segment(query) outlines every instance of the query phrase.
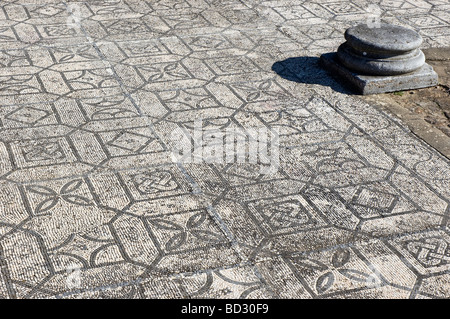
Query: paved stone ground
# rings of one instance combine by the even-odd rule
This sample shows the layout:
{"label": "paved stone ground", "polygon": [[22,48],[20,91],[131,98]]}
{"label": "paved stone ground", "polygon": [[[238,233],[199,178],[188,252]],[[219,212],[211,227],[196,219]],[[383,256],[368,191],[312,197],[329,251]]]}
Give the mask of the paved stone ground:
{"label": "paved stone ground", "polygon": [[[404,125],[348,91],[317,66],[319,54],[334,51],[343,40],[342,32],[353,24],[367,21],[369,4],[378,4],[382,11],[382,21],[408,26],[420,31],[425,39],[424,47],[450,46],[450,4],[448,0],[367,1],[209,0],[91,0],[83,2],[48,0],[7,0],[0,3],[0,295],[7,298],[104,297],[151,298],[211,297],[216,298],[423,298],[450,297],[450,235],[448,229],[450,190],[450,162],[412,134]],[[258,164],[186,164],[173,162],[171,132],[184,127],[187,135],[195,119],[201,118],[207,129],[266,127],[280,132],[280,167],[277,173],[262,175]]]}

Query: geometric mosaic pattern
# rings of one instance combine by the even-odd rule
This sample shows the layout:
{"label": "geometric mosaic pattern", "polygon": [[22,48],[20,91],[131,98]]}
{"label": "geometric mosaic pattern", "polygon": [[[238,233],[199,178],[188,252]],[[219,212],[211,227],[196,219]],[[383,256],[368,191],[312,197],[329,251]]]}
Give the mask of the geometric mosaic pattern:
{"label": "geometric mosaic pattern", "polygon": [[[409,132],[401,123],[358,98],[351,95],[317,66],[318,55],[336,50],[345,29],[368,18],[367,8],[375,3],[381,10],[381,20],[418,29],[425,39],[424,46],[450,46],[449,5],[446,1],[324,0],[318,1],[206,0],[88,0],[81,2],[53,0],[6,0],[0,6],[0,298],[332,298],[444,298],[450,296],[450,235],[448,227],[450,208],[450,162]],[[263,175],[255,164],[182,164],[171,161],[171,133],[178,128],[189,135],[194,121],[202,117],[205,129],[266,127],[280,132],[280,168],[275,174]],[[69,284],[71,279],[79,280],[75,288]]]}

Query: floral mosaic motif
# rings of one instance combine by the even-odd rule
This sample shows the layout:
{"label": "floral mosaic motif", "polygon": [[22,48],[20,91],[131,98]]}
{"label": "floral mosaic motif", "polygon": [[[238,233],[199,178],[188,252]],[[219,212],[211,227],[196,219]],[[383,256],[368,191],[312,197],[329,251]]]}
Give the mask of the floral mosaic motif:
{"label": "floral mosaic motif", "polygon": [[212,49],[219,49],[223,47],[224,46],[228,45],[228,43],[225,38],[221,38],[217,36],[198,36],[189,40],[188,44],[191,46],[199,48]]}
{"label": "floral mosaic motif", "polygon": [[30,65],[31,63],[26,55],[26,51],[16,50],[2,50],[4,51],[0,51],[0,67],[10,67],[19,66]]}
{"label": "floral mosaic motif", "polygon": [[123,96],[119,95],[117,96],[109,96],[107,97],[83,100],[81,104],[84,110],[92,120],[118,119],[119,118],[135,117],[139,116],[138,110],[133,106],[131,102]]}
{"label": "floral mosaic motif", "polygon": [[119,34],[135,32],[137,33],[140,32],[144,32],[149,31],[149,29],[146,25],[134,20],[120,20],[116,21],[111,22],[113,23],[110,22],[105,25],[105,28],[107,28],[108,32],[112,34]]}
{"label": "floral mosaic motif", "polygon": [[155,139],[143,135],[132,132],[126,132],[119,132],[112,140],[108,142],[109,145],[133,152],[138,152],[145,148],[150,142]]}
{"label": "floral mosaic motif", "polygon": [[181,249],[188,244],[194,239],[204,244],[219,243],[226,243],[227,241],[223,234],[217,232],[212,225],[210,218],[207,213],[207,212],[203,210],[195,213],[182,223],[164,218],[149,218],[145,220],[154,228],[157,233],[166,232],[168,234],[161,236],[165,238],[162,244],[166,252],[171,252]]}
{"label": "floral mosaic motif", "polygon": [[110,69],[99,69],[97,70],[86,70],[74,72],[69,72],[65,74],[68,80],[67,82],[72,88],[83,89],[95,89],[114,86],[118,85]]}
{"label": "floral mosaic motif", "polygon": [[155,42],[152,42],[148,43],[142,43],[124,44],[122,47],[128,56],[132,57],[137,56],[144,56],[150,54],[160,54],[165,52],[164,48],[159,43]]}
{"label": "floral mosaic motif", "polygon": [[212,95],[209,94],[202,89],[186,89],[182,90],[178,90],[174,92],[162,92],[159,94],[168,108],[173,111],[205,108],[221,106]]}
{"label": "floral mosaic motif", "polygon": [[203,298],[206,296],[211,296],[214,298],[232,298],[236,299],[257,298],[274,298],[273,293],[271,293],[266,284],[256,275],[254,270],[249,267],[242,267],[235,269],[225,270],[209,271],[184,278],[185,279],[177,279],[176,282],[184,297],[193,298]]}
{"label": "floral mosaic motif", "polygon": [[139,67],[139,71],[143,74],[147,81],[151,82],[152,81],[157,81],[173,79],[175,80],[182,79],[188,79],[191,77],[180,63],[174,62],[175,63],[161,64],[157,64],[153,66],[143,66]]}
{"label": "floral mosaic motif", "polygon": [[60,189],[56,191],[46,186],[36,185],[27,186],[26,188],[28,192],[45,197],[42,201],[38,203],[34,211],[34,215],[40,215],[45,213],[55,207],[60,201],[64,201],[74,205],[81,206],[93,206],[94,202],[90,199],[84,196],[77,194],[77,192],[83,184],[83,180],[73,180],[63,185]]}
{"label": "floral mosaic motif", "polygon": [[248,72],[255,71],[259,70],[252,64],[250,60],[248,60],[244,57],[238,57],[236,58],[232,58],[218,59],[214,61],[212,61],[212,64],[217,67],[220,72],[226,73],[243,72]]}
{"label": "floral mosaic motif", "polygon": [[1,95],[15,95],[35,93],[39,93],[42,91],[41,87],[39,83],[34,75],[18,75],[16,76],[0,76],[0,81]]}
{"label": "floral mosaic motif", "polygon": [[340,3],[335,3],[323,4],[323,6],[331,11],[336,14],[347,14],[364,13],[364,10],[360,8],[356,5],[352,3],[344,3],[338,2]]}
{"label": "floral mosaic motif", "polygon": [[[356,269],[352,268],[355,261],[354,251],[353,253],[349,248],[336,249],[327,260],[319,260],[312,258],[304,258],[300,257],[294,259],[295,265],[304,271],[312,270],[314,274],[313,280],[314,288],[318,295],[329,293],[333,287],[339,289],[341,278],[345,278],[355,283],[356,286],[368,287],[372,287],[383,284],[383,279],[378,272],[373,268],[371,269],[365,266],[366,270]],[[304,275],[308,276],[307,271]]]}
{"label": "floral mosaic motif", "polygon": [[235,84],[234,86],[237,90],[243,94],[247,102],[254,102],[259,100],[276,99],[276,98],[280,99],[287,98],[289,95],[285,92],[272,80],[267,80],[259,83],[243,84]]}
{"label": "floral mosaic motif", "polygon": [[200,27],[207,26],[210,24],[203,18],[204,17],[200,14],[192,13],[194,14],[186,14],[172,15],[164,17],[164,21],[165,20],[175,29],[182,29]]}
{"label": "floral mosaic motif", "polygon": [[60,36],[74,36],[78,33],[77,32],[76,30],[65,25],[54,25],[52,26],[44,26],[44,28],[43,29],[47,36],[55,37]]}
{"label": "floral mosaic motif", "polygon": [[25,106],[14,111],[5,116],[5,118],[21,123],[29,125],[34,125],[45,118],[50,115],[50,112],[37,108],[29,106]]}
{"label": "floral mosaic motif", "polygon": [[95,50],[91,45],[81,45],[74,47],[58,47],[52,48],[51,52],[55,57],[59,63],[63,63],[70,62],[88,60],[98,60],[98,55]]}
{"label": "floral mosaic motif", "polygon": [[58,4],[56,5],[49,5],[39,6],[33,9],[29,10],[30,14],[33,16],[38,16],[47,18],[50,17],[54,17],[59,15],[62,13],[66,13],[66,9],[64,5],[62,4]]}
{"label": "floral mosaic motif", "polygon": [[31,144],[27,145],[22,148],[22,152],[24,159],[28,162],[40,161],[47,160],[58,160],[66,158],[64,151],[61,146],[59,142],[55,141],[56,142],[40,142],[36,144]]}

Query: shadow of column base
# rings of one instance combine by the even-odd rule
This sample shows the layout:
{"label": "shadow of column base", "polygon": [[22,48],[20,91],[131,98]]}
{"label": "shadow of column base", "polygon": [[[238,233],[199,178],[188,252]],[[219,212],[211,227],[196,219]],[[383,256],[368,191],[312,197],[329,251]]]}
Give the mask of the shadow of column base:
{"label": "shadow of column base", "polygon": [[283,78],[290,81],[307,84],[325,86],[329,87],[337,92],[350,95],[356,95],[357,93],[351,85],[350,83],[338,83],[328,71],[321,67],[319,57],[293,57],[274,63],[272,67],[273,71]]}

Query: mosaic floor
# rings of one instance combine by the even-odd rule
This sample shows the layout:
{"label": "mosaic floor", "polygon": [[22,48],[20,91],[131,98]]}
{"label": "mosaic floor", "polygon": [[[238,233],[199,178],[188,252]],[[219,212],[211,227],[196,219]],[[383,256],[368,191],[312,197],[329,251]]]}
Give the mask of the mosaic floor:
{"label": "mosaic floor", "polygon": [[[354,96],[317,65],[319,54],[335,51],[348,27],[372,19],[407,26],[421,32],[425,47],[450,47],[450,2],[446,0],[369,1],[305,0],[91,0],[85,1],[31,0],[2,0],[0,10],[0,297],[9,298],[448,298],[450,294],[450,161],[413,135],[404,124]],[[186,163],[173,161],[174,132],[181,130],[189,137],[197,119],[201,119],[205,130],[264,128],[279,132],[279,166],[276,172],[262,173],[259,164],[233,163]]]}

